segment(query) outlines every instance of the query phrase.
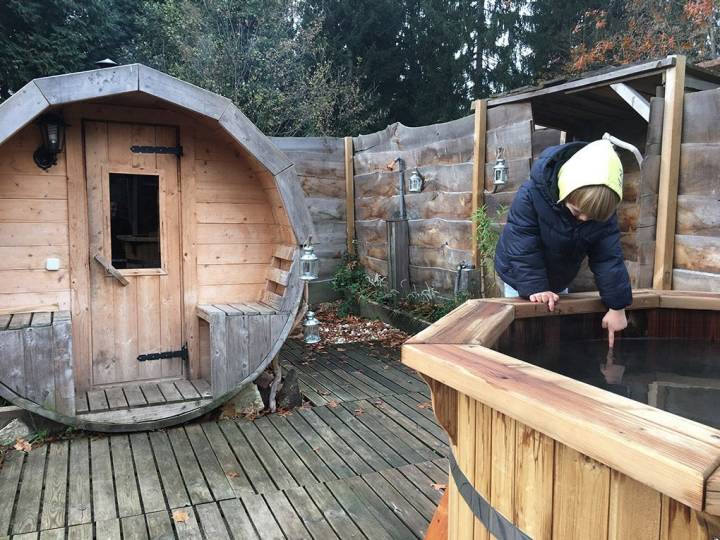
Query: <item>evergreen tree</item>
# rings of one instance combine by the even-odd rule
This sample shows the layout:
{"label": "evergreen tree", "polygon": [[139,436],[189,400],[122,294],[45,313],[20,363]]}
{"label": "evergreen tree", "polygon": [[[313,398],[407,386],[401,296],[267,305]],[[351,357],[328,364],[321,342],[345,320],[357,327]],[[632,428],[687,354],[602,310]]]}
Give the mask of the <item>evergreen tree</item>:
{"label": "evergreen tree", "polygon": [[139,0],[3,0],[0,5],[0,102],[33,78],[94,68],[94,62],[108,57],[117,59],[121,49],[135,32],[133,22],[141,4]]}

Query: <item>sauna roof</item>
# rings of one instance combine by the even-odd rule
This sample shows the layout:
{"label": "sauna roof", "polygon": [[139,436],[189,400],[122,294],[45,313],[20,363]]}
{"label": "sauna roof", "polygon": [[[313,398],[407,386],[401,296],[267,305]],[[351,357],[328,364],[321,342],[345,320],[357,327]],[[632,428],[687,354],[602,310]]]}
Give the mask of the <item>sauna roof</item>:
{"label": "sauna roof", "polygon": [[313,233],[313,226],[293,164],[229,99],[141,64],[131,64],[121,66],[33,79],[0,105],[0,145],[29,123],[46,111],[72,103],[92,100],[96,101],[119,95],[124,99],[142,99],[149,96],[184,109],[214,123],[226,132],[273,176],[292,227],[299,243],[305,242]]}
{"label": "sauna roof", "polygon": [[[500,337],[518,319],[606,312],[597,292],[566,295],[551,313],[545,304],[532,303],[522,299],[488,299],[470,300],[409,340],[402,346],[402,362],[428,378],[493,408],[697,510],[720,516],[720,430],[712,428],[549,371],[492,349]],[[635,292],[631,310],[646,309],[720,310],[720,294],[649,290]],[[454,426],[445,426],[452,439]]]}
{"label": "sauna roof", "polygon": [[[606,68],[584,74],[576,78],[559,78],[547,81],[533,87],[522,87],[488,99],[488,108],[513,103],[530,102],[534,120],[537,125],[585,134],[589,123],[598,131],[609,131],[615,134],[621,128],[629,135],[643,133],[648,123],[613,89],[613,85],[623,84],[629,87],[646,101],[657,95],[657,89],[663,85],[665,72],[676,65],[675,55],[660,59],[626,66]],[[720,75],[689,63],[686,67],[686,91],[706,90],[720,86]]]}
{"label": "sauna roof", "polygon": [[127,94],[139,93],[154,97],[216,121],[242,146],[259,161],[271,174],[277,174],[293,165],[229,99],[141,64],[130,64],[121,66],[34,79],[0,105],[0,144],[44,112],[50,109],[71,103]]}

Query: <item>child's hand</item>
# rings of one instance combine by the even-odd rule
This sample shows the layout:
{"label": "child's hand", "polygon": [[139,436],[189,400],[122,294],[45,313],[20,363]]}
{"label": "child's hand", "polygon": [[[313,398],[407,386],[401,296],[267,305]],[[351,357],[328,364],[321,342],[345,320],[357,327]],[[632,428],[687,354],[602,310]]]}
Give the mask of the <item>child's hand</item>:
{"label": "child's hand", "polygon": [[559,296],[551,291],[544,291],[546,292],[541,292],[530,295],[529,300],[532,302],[539,303],[541,302],[547,304],[549,311],[553,311],[555,305],[559,300]]}
{"label": "child's hand", "polygon": [[607,313],[602,320],[602,327],[608,330],[609,347],[612,348],[614,345],[614,333],[624,330],[627,326],[627,319],[624,309],[618,310],[609,309]]}

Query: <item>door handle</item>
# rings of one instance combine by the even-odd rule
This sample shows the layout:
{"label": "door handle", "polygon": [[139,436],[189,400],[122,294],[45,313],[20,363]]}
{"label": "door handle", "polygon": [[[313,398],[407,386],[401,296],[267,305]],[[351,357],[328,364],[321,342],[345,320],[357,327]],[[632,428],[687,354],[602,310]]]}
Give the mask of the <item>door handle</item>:
{"label": "door handle", "polygon": [[105,270],[109,274],[118,281],[119,281],[122,286],[126,286],[130,283],[105,257],[98,253],[94,256],[94,260],[98,262]]}

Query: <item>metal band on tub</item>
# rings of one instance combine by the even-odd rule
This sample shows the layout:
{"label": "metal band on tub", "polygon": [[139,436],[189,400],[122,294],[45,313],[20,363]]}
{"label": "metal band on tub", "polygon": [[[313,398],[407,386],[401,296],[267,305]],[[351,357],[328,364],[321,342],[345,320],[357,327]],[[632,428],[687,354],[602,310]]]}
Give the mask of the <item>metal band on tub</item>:
{"label": "metal band on tub", "polygon": [[450,452],[449,460],[451,474],[460,494],[473,513],[495,538],[499,540],[531,540],[533,539],[522,531],[495,509],[491,505],[481,494],[477,492],[458,465],[452,452]]}

